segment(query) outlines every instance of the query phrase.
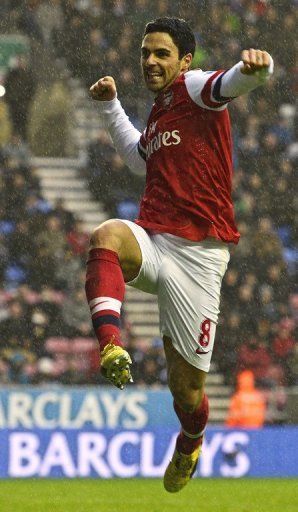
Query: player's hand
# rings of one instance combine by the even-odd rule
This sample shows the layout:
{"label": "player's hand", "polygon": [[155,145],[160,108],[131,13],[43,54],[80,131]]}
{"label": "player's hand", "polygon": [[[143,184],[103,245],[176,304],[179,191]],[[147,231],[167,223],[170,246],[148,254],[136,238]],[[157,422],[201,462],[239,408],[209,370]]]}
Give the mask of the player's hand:
{"label": "player's hand", "polygon": [[270,55],[265,51],[253,49],[252,48],[248,50],[243,50],[241,54],[241,58],[243,62],[243,66],[241,69],[241,73],[248,75],[251,75],[260,70],[268,68],[271,62]]}
{"label": "player's hand", "polygon": [[91,86],[89,91],[92,99],[100,101],[110,101],[115,98],[117,93],[116,86],[114,79],[110,76],[105,76],[97,81],[96,83]]}

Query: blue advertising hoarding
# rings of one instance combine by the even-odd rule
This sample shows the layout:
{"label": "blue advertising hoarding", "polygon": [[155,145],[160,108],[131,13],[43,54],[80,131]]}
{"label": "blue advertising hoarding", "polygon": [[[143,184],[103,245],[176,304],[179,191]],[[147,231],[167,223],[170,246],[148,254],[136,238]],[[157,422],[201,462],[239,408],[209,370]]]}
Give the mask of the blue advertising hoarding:
{"label": "blue advertising hoarding", "polygon": [[[172,399],[168,391],[147,391],[135,388],[131,391],[121,392],[107,388],[31,388],[13,388],[0,391],[0,477],[97,477],[101,478],[122,477],[161,477],[173,452],[178,425],[172,406]],[[273,427],[260,430],[234,430],[209,426],[207,431],[202,455],[196,475],[203,477],[241,477],[245,476],[288,477],[298,476],[298,464],[296,450],[298,443],[298,427]]]}

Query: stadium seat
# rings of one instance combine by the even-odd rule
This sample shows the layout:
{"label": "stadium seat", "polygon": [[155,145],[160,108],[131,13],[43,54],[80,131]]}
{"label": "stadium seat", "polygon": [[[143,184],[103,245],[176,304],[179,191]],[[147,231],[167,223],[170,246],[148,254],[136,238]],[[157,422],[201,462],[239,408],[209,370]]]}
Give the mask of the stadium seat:
{"label": "stadium seat", "polygon": [[51,338],[48,338],[45,343],[45,348],[47,352],[54,354],[58,353],[63,354],[70,354],[71,352],[72,346],[71,342],[72,341],[67,338],[59,337],[55,337]]}
{"label": "stadium seat", "polygon": [[69,340],[71,341],[70,345],[71,345],[70,349],[72,353],[76,354],[80,354],[92,351],[92,350],[97,349],[98,344],[95,339],[91,338],[74,338],[73,340]]}

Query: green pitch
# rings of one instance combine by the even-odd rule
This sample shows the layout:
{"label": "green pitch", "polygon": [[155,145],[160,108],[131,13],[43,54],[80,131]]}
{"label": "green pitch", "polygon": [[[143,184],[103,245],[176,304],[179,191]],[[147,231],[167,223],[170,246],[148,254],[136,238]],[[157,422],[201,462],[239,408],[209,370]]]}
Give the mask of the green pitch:
{"label": "green pitch", "polygon": [[298,512],[298,480],[290,479],[248,479],[244,480],[198,479],[193,480],[185,489],[178,494],[170,495],[163,490],[161,480],[134,479],[126,480],[122,479],[102,480],[20,480],[0,481],[0,512]]}

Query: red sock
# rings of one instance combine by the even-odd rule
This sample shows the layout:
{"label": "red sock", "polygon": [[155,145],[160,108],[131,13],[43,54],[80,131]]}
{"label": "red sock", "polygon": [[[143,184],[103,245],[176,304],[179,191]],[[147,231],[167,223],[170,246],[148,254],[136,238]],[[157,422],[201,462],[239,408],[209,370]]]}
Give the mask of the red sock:
{"label": "red sock", "polygon": [[87,264],[86,287],[85,285],[86,294],[92,317],[93,327],[99,342],[101,351],[111,340],[113,344],[122,346],[120,339],[120,312],[122,303],[124,298],[125,286],[124,280],[117,253],[112,250],[97,248],[90,250]]}
{"label": "red sock", "polygon": [[174,409],[181,423],[182,429],[177,439],[176,448],[181,453],[190,454],[201,444],[203,439],[202,437],[208,420],[209,412],[209,404],[207,395],[205,394],[199,407],[192,413],[188,413],[181,409],[181,408],[174,400]]}

